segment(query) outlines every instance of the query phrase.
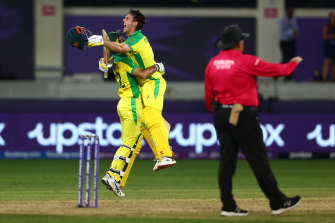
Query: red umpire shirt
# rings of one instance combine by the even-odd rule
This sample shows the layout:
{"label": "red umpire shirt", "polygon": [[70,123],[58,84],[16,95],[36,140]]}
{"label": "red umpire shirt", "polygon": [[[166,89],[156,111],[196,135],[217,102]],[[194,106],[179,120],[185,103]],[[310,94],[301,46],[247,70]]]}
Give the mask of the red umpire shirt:
{"label": "red umpire shirt", "polygon": [[211,59],[206,68],[205,75],[205,94],[206,104],[210,112],[212,112],[212,102],[215,98],[220,104],[230,105],[239,103],[245,106],[258,106],[257,88],[256,81],[256,76],[272,77],[287,76],[292,73],[298,64],[296,61],[283,64],[275,63],[270,63],[260,59],[256,56],[244,54],[237,50],[230,49],[228,50],[221,50],[218,55]]}

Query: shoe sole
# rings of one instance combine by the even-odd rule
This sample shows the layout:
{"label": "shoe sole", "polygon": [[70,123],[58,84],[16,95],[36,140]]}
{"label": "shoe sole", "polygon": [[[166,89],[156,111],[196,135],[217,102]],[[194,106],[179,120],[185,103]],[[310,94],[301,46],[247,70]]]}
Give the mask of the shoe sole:
{"label": "shoe sole", "polygon": [[240,213],[230,212],[222,211],[221,214],[221,216],[232,217],[241,217],[246,216],[249,214],[247,213]]}
{"label": "shoe sole", "polygon": [[108,188],[106,189],[112,190],[112,189],[109,185],[108,183],[103,180],[100,181]]}
{"label": "shoe sole", "polygon": [[113,188],[107,183],[105,181],[101,180],[101,181],[107,188],[108,189],[112,191],[113,191],[113,193],[117,196],[122,197],[126,195],[118,195],[118,194],[114,192]]}
{"label": "shoe sole", "polygon": [[176,163],[172,164],[164,165],[161,166],[157,166],[157,169],[153,170],[155,172],[160,171],[158,170],[164,169],[171,166],[175,165]]}
{"label": "shoe sole", "polygon": [[299,205],[301,201],[301,198],[296,204],[288,208],[282,208],[277,210],[271,211],[271,214],[276,215],[277,215],[292,209]]}

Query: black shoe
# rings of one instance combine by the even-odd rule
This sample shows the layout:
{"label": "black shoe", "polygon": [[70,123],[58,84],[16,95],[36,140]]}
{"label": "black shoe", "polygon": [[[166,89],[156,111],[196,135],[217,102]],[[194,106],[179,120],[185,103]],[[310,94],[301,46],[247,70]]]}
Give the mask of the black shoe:
{"label": "black shoe", "polygon": [[300,203],[301,199],[301,197],[299,196],[294,196],[296,197],[289,198],[281,205],[283,206],[281,206],[276,209],[272,209],[272,212],[271,213],[275,215],[280,214],[284,212],[294,208],[295,207]]}
{"label": "black shoe", "polygon": [[221,213],[221,216],[246,216],[248,215],[248,211],[241,209],[238,207],[237,207],[233,210],[225,210],[223,209]]}

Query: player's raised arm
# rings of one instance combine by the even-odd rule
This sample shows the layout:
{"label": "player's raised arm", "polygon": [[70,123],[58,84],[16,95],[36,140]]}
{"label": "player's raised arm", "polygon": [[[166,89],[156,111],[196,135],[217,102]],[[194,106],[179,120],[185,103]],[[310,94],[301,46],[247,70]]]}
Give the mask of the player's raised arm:
{"label": "player's raised arm", "polygon": [[100,35],[94,35],[88,38],[88,45],[89,47],[102,46],[109,48],[111,51],[119,53],[125,54],[131,51],[130,47],[125,43],[120,43],[112,41],[104,40],[103,41],[103,37]]}
{"label": "player's raised arm", "polygon": [[103,45],[104,46],[108,48],[112,51],[120,53],[125,54],[131,51],[130,47],[125,43],[120,43],[108,41],[105,41]]}

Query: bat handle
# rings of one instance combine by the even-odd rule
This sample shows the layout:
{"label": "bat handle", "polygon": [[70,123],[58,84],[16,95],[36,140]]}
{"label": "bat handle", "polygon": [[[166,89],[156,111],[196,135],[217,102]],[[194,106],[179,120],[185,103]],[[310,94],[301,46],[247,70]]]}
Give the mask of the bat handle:
{"label": "bat handle", "polygon": [[104,78],[107,79],[108,77],[108,71],[105,71],[104,74]]}

